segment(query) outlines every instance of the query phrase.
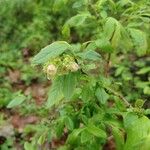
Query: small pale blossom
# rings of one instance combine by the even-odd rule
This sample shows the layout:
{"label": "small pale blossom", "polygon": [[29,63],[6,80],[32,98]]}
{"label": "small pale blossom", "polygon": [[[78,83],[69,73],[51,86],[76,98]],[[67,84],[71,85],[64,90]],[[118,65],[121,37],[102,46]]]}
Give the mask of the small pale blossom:
{"label": "small pale blossom", "polygon": [[69,66],[69,67],[72,72],[74,72],[78,70],[79,70],[79,66],[76,62],[72,62]]}
{"label": "small pale blossom", "polygon": [[55,65],[51,64],[50,63],[47,67],[47,71],[46,69],[47,75],[53,76],[57,73],[57,69]]}

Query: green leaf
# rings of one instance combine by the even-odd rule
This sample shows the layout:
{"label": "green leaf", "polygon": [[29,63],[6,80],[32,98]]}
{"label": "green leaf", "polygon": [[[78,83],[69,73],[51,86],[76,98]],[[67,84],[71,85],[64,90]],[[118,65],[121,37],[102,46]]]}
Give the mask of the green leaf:
{"label": "green leaf", "polygon": [[[143,149],[144,150],[149,150],[150,148],[150,133],[147,137],[142,139],[140,145]],[[139,142],[137,146],[138,148],[139,144]]]}
{"label": "green leaf", "polygon": [[80,133],[86,129],[84,128],[77,128],[79,129],[74,129],[72,133],[70,134],[69,135],[67,139],[67,143],[72,144],[74,144],[79,136]]}
{"label": "green leaf", "polygon": [[118,47],[120,41],[121,35],[121,30],[122,26],[121,25],[115,18],[109,17],[106,22],[104,28],[104,35],[106,38],[106,39],[110,41],[112,46],[114,49]]}
{"label": "green leaf", "polygon": [[68,38],[70,34],[70,28],[68,24],[65,24],[62,29],[62,33],[65,38]]}
{"label": "green leaf", "polygon": [[62,79],[63,78],[60,77],[56,78],[53,82],[49,92],[48,97],[47,106],[46,104],[47,108],[49,108],[53,106],[53,105],[58,104],[59,101],[62,100],[63,96],[62,89],[62,82],[61,84]]}
{"label": "green leaf", "polygon": [[121,32],[120,30],[121,34],[121,39],[119,45],[119,47],[123,50],[128,51],[132,49],[133,45],[131,38],[126,28],[122,27],[121,28]]}
{"label": "green leaf", "polygon": [[93,136],[87,131],[85,129],[81,134],[81,143],[85,143],[91,140]]}
{"label": "green leaf", "polygon": [[101,104],[105,104],[109,97],[109,96],[105,91],[103,88],[97,88],[96,92],[95,93],[95,94],[97,98],[100,102]]}
{"label": "green leaf", "polygon": [[53,6],[53,10],[56,11],[60,11],[61,8],[67,4],[68,0],[55,0]]}
{"label": "green leaf", "polygon": [[104,26],[104,33],[105,37],[109,40],[111,40],[112,37],[114,33],[116,26],[116,21],[117,23],[116,19],[115,19],[111,17],[107,18],[107,20]]}
{"label": "green leaf", "polygon": [[39,145],[43,145],[46,140],[46,138],[47,134],[45,133],[43,134],[39,137],[39,138],[37,142]]}
{"label": "green leaf", "polygon": [[104,140],[107,136],[105,131],[99,128],[94,125],[91,124],[87,126],[86,130],[90,133],[97,137],[104,138]]}
{"label": "green leaf", "polygon": [[122,150],[124,145],[124,138],[123,134],[118,128],[113,126],[112,129],[112,133],[115,140],[116,148],[118,150]]}
{"label": "green leaf", "polygon": [[95,41],[89,41],[88,45],[86,46],[85,51],[89,51],[90,50],[95,51],[97,48],[97,44],[96,46]]}
{"label": "green leaf", "polygon": [[77,9],[78,7],[78,9],[83,7],[87,5],[88,5],[88,1],[86,0],[81,0],[83,1],[78,0],[74,2],[72,8]]}
{"label": "green leaf", "polygon": [[7,106],[7,108],[12,108],[17,106],[21,104],[25,101],[26,97],[23,95],[19,95],[16,97],[11,101],[10,102]]}
{"label": "green leaf", "polygon": [[141,68],[139,71],[135,72],[140,75],[141,74],[143,74],[150,73],[150,67],[143,67],[145,68]]}
{"label": "green leaf", "polygon": [[70,147],[66,145],[58,147],[58,150],[70,150]]}
{"label": "green leaf", "polygon": [[92,100],[93,93],[92,88],[91,90],[90,85],[87,85],[83,87],[82,86],[82,90],[81,97],[84,102],[88,102],[91,98]]}
{"label": "green leaf", "polygon": [[65,37],[69,37],[70,33],[70,28],[73,27],[77,27],[83,25],[86,19],[91,17],[92,16],[88,13],[80,13],[82,14],[78,14],[72,17],[67,21],[63,27],[62,32],[62,33],[64,36]]}
{"label": "green leaf", "polygon": [[73,96],[76,85],[77,79],[76,78],[76,74],[74,73],[70,73],[68,74],[63,76],[62,79],[62,90],[65,97],[65,98],[69,100],[72,96]]}
{"label": "green leaf", "polygon": [[121,35],[121,27],[120,23],[117,22],[116,25],[115,30],[111,39],[111,42],[112,46],[114,49],[118,47],[120,41]]}
{"label": "green leaf", "polygon": [[74,124],[72,120],[68,115],[66,118],[65,116],[65,122],[66,126],[69,130],[73,130],[74,128]]}
{"label": "green leaf", "polygon": [[144,93],[145,94],[150,95],[150,86],[145,86],[143,91]]}
{"label": "green leaf", "polygon": [[109,40],[105,38],[102,38],[95,41],[96,46],[101,50],[99,51],[109,52],[110,53],[114,50]]}
{"label": "green leaf", "polygon": [[93,61],[100,60],[101,59],[101,55],[95,51],[91,50],[87,50],[89,51],[85,51],[81,53],[79,53],[76,55],[82,58],[82,59],[93,60]]}
{"label": "green leaf", "polygon": [[120,66],[116,69],[115,74],[115,76],[119,76],[125,69],[125,67],[124,66]]}
{"label": "green leaf", "polygon": [[134,43],[134,45],[136,49],[137,54],[138,56],[142,56],[146,54],[148,46],[147,41],[146,34],[140,30],[132,28],[129,28],[129,31]]}
{"label": "green leaf", "polygon": [[146,149],[143,150],[149,150],[150,148],[150,144],[147,145],[147,140],[144,139],[148,139],[150,136],[150,121],[147,117],[143,116],[144,117],[136,118],[132,119],[133,117],[134,116],[129,113],[124,119],[125,120],[130,120],[130,122],[126,128],[125,127],[127,134],[127,138],[124,149],[127,150],[131,150],[135,149],[140,150],[144,148],[142,147],[149,147]]}
{"label": "green leaf", "polygon": [[108,0],[108,1],[113,8],[115,9],[116,7],[116,5],[114,1],[112,0]]}
{"label": "green leaf", "polygon": [[64,122],[64,118],[62,119],[62,118],[58,120],[60,121],[58,121],[56,126],[55,127],[56,134],[59,139],[63,134],[64,132],[64,125],[65,127]]}
{"label": "green leaf", "polygon": [[36,149],[31,143],[27,142],[25,142],[24,145],[24,149],[27,150],[36,150]]}
{"label": "green leaf", "polygon": [[67,42],[63,41],[59,41],[55,42],[49,45],[44,48],[33,58],[32,63],[35,64],[41,64],[46,62],[47,61],[60,55],[68,49],[70,48],[70,46]]}
{"label": "green leaf", "polygon": [[150,109],[146,109],[144,113],[146,115],[150,115]]}
{"label": "green leaf", "polygon": [[132,113],[128,113],[124,118],[123,122],[124,120],[124,126],[127,130],[131,125],[132,127],[132,125],[138,118],[138,116]]}
{"label": "green leaf", "polygon": [[78,14],[69,19],[66,24],[67,24],[71,27],[76,26],[74,27],[82,25],[88,17],[90,17],[92,16],[88,13],[81,13],[83,14]]}

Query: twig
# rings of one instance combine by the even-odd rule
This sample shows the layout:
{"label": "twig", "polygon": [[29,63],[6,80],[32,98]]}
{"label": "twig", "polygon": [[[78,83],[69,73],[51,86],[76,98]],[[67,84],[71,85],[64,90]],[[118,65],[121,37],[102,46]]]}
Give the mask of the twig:
{"label": "twig", "polygon": [[84,103],[81,101],[77,101],[73,100],[75,101],[63,101],[62,105],[63,103],[64,105],[69,104],[73,104],[71,105],[77,104],[82,105]]}
{"label": "twig", "polygon": [[127,107],[132,107],[130,103],[125,99],[127,98],[125,98],[119,93],[110,88],[107,87],[106,89],[112,93],[116,96],[120,98],[125,104]]}

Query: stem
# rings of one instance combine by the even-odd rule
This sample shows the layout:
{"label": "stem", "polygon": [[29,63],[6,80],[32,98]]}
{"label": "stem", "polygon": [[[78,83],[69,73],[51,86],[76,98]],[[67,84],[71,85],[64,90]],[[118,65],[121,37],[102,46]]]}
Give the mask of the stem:
{"label": "stem", "polygon": [[110,88],[107,87],[106,89],[112,93],[116,96],[120,98],[125,104],[127,107],[132,107],[130,103],[125,99],[127,98],[125,98],[119,93]]}
{"label": "stem", "polygon": [[88,0],[89,5],[93,11],[97,19],[99,18],[99,15],[93,6],[91,2],[91,0]]}
{"label": "stem", "polygon": [[82,105],[84,103],[81,101],[65,101],[61,104],[67,105],[65,104],[73,104],[71,105],[77,104]]}
{"label": "stem", "polygon": [[105,73],[107,78],[109,75],[109,67],[110,63],[111,55],[109,52],[108,57],[106,64],[106,68],[105,70],[106,72]]}

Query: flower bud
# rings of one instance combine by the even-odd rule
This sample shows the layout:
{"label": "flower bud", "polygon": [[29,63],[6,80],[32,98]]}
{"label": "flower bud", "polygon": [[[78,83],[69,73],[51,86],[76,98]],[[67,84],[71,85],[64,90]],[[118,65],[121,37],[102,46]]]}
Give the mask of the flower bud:
{"label": "flower bud", "polygon": [[69,69],[73,72],[77,71],[79,69],[79,65],[75,62],[73,62],[69,65]]}
{"label": "flower bud", "polygon": [[47,67],[46,73],[48,74],[46,75],[53,76],[57,73],[57,69],[55,65],[51,64],[50,63]]}

